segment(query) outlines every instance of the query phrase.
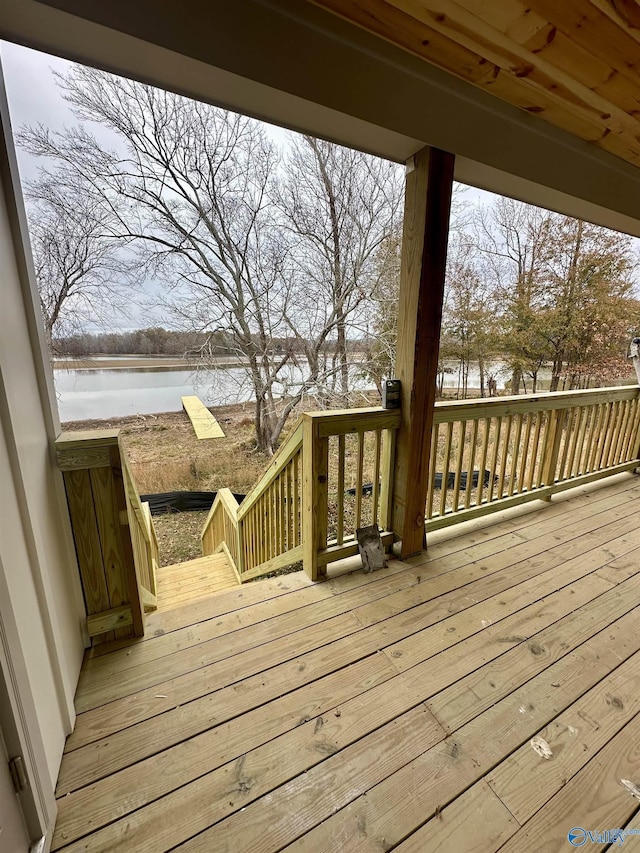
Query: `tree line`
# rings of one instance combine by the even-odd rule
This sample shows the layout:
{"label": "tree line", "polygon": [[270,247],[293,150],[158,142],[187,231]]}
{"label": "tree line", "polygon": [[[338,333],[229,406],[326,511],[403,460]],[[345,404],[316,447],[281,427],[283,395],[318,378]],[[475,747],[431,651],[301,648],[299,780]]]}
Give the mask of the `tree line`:
{"label": "tree line", "polygon": [[[22,128],[18,144],[42,161],[39,177],[25,187],[33,252],[45,326],[51,348],[105,345],[109,336],[85,335],[87,324],[108,326],[150,306],[174,330],[150,329],[132,333],[126,344],[151,354],[182,349],[206,364],[221,348],[245,362],[256,405],[257,448],[272,453],[290,414],[307,394],[325,406],[351,404],[354,379],[362,373],[377,384],[394,373],[401,252],[403,178],[397,165],[308,136],[290,135],[287,146],[276,145],[260,122],[94,69],[76,66],[57,81],[78,122],[60,132],[41,126]],[[449,360],[459,364],[466,395],[470,365],[479,364],[483,393],[490,391],[496,362],[508,365],[513,392],[535,388],[541,367],[552,366],[552,387],[610,380],[621,366],[630,331],[638,328],[638,302],[634,295],[635,263],[629,238],[503,198],[486,208],[472,210],[459,189],[453,208],[442,341],[442,371]],[[293,363],[301,376],[282,402],[279,388]],[[108,346],[125,346],[126,335],[113,338]]]}

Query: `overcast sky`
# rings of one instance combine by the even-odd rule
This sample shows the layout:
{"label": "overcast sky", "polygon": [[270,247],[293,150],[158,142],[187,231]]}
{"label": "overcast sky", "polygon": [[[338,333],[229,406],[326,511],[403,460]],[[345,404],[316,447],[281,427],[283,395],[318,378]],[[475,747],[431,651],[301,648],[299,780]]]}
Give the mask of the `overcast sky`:
{"label": "overcast sky", "polygon": [[[12,44],[0,41],[0,51],[13,129],[17,131],[22,125],[42,124],[55,130],[74,123],[76,119],[59,91],[53,72],[64,72],[72,65],[65,60]],[[38,160],[18,148],[17,155],[22,180],[29,180],[37,176]],[[161,322],[163,318],[151,316],[146,308],[135,311],[129,321],[117,320],[117,326],[131,328]],[[496,199],[494,195],[469,187],[465,195],[465,201],[474,204],[487,204]],[[287,132],[273,125],[265,125],[270,136],[280,145],[286,145]],[[93,127],[96,137],[108,141],[108,131],[98,126]],[[154,285],[149,282],[148,291],[153,292]],[[634,243],[640,248],[640,239]]]}

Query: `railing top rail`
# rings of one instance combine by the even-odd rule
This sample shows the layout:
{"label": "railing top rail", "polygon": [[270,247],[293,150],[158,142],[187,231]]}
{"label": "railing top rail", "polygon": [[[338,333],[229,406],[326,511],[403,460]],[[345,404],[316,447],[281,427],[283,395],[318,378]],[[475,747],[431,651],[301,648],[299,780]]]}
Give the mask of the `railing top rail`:
{"label": "railing top rail", "polygon": [[300,419],[291,434],[275,453],[262,475],[241,503],[238,512],[238,520],[244,516],[261,496],[266,488],[277,478],[301,447],[303,439],[303,429],[302,422]]}
{"label": "railing top rail", "polygon": [[131,471],[127,454],[122,442],[119,442],[120,462],[123,474],[124,485],[126,497],[133,514],[137,521],[142,535],[147,543],[151,545],[151,535],[142,503]]}
{"label": "railing top rail", "polygon": [[201,536],[204,536],[220,505],[222,503],[233,519],[237,522],[238,503],[230,489],[221,487],[218,491],[203,526]]}
{"label": "railing top rail", "polygon": [[234,517],[237,512],[239,505],[237,500],[229,488],[224,487],[218,490],[216,497],[216,502],[220,503],[224,503]]}
{"label": "railing top rail", "polygon": [[57,450],[63,450],[70,449],[82,446],[88,447],[117,445],[120,432],[120,429],[104,429],[100,430],[63,431],[56,439],[55,443]]}
{"label": "railing top rail", "polygon": [[554,410],[633,399],[640,397],[640,386],[634,385],[620,387],[579,390],[568,392],[545,392],[532,395],[519,395],[487,399],[471,399],[452,401],[440,401],[435,404],[434,424],[476,418],[502,416],[523,413]]}
{"label": "railing top rail", "polygon": [[327,437],[333,435],[362,432],[381,429],[396,429],[400,426],[401,416],[400,410],[385,409],[378,407],[367,407],[368,408],[332,410],[304,413],[303,419],[312,420],[317,427],[319,437]]}

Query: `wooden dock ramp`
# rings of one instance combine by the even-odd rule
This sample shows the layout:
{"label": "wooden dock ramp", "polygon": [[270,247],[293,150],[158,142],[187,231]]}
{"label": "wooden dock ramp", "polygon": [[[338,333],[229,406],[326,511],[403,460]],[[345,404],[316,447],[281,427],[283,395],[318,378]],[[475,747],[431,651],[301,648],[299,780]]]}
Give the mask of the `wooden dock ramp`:
{"label": "wooden dock ramp", "polygon": [[183,407],[191,421],[195,432],[198,439],[224,438],[225,434],[216,419],[197,396],[183,396],[181,399]]}

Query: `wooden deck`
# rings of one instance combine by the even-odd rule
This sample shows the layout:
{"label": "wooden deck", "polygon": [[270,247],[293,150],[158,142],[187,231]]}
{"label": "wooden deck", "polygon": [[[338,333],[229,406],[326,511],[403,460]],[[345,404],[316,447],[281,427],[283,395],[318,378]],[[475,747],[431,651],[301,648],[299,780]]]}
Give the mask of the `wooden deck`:
{"label": "wooden deck", "polygon": [[537,506],[431,536],[429,554],[372,575],[356,572],[311,585],[301,573],[255,583],[149,617],[147,640],[99,647],[85,663],[77,695],[78,725],[68,741],[58,784],[59,812],[53,850],[159,852],[168,850],[241,853],[245,851],[401,851],[407,853],[568,850],[567,833],[574,825],[591,831],[640,827],[640,478],[623,474],[603,485],[567,492],[544,508]]}

